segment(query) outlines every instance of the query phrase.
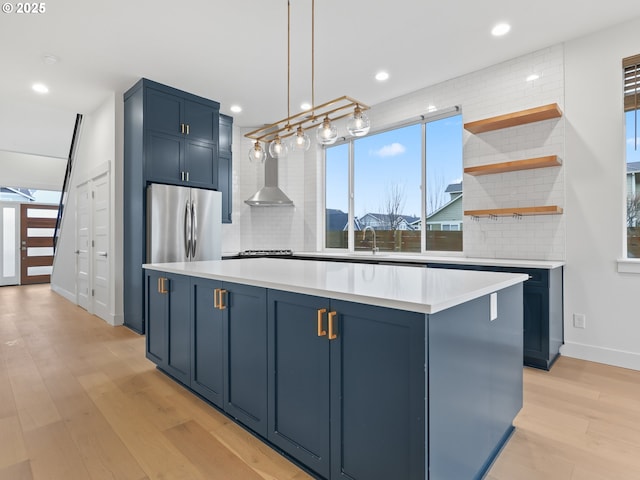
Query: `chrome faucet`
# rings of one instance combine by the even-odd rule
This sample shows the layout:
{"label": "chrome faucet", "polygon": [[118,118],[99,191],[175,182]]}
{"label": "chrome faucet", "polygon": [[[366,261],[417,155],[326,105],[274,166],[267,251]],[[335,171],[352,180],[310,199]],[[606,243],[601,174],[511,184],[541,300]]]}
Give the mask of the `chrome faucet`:
{"label": "chrome faucet", "polygon": [[362,240],[363,242],[366,238],[366,234],[367,230],[371,230],[373,234],[373,241],[372,254],[376,255],[375,254],[379,250],[376,244],[377,240],[376,237],[376,233],[374,228],[370,226],[366,226],[363,230],[363,235]]}

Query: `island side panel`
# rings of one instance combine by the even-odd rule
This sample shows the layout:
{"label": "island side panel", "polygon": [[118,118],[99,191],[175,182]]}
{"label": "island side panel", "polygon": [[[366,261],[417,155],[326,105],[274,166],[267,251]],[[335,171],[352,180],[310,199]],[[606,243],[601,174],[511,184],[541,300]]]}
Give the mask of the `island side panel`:
{"label": "island side panel", "polygon": [[480,479],[513,429],[512,421],[522,406],[522,363],[523,347],[522,336],[523,326],[522,283],[497,292],[497,318],[491,321],[490,294],[429,316],[428,320],[429,444],[429,480],[445,480],[453,478]]}

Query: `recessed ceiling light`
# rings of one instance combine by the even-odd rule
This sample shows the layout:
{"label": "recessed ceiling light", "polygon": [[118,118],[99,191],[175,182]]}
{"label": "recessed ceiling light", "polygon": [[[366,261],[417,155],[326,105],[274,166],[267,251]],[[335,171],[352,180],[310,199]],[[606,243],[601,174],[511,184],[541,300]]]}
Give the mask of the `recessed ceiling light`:
{"label": "recessed ceiling light", "polygon": [[427,112],[430,113],[437,111],[437,107],[431,104],[429,104],[427,108]]}
{"label": "recessed ceiling light", "polygon": [[312,107],[311,103],[305,102],[301,104],[300,107],[303,111],[307,111],[311,109]]}
{"label": "recessed ceiling light", "polygon": [[389,78],[389,74],[388,73],[384,71],[379,71],[375,76],[376,80],[380,81],[384,81],[388,79]]}
{"label": "recessed ceiling light", "polygon": [[491,31],[492,35],[497,36],[502,36],[506,34],[510,31],[511,27],[509,24],[505,23],[500,23],[493,27]]}
{"label": "recessed ceiling light", "polygon": [[230,111],[234,113],[240,113],[242,111],[242,107],[238,105],[233,105],[230,107]]}
{"label": "recessed ceiling light", "polygon": [[37,83],[32,85],[32,89],[36,92],[41,94],[45,94],[49,92],[49,90],[47,86],[41,83]]}
{"label": "recessed ceiling light", "polygon": [[48,65],[52,65],[58,62],[59,60],[55,55],[47,54],[42,57],[43,62]]}
{"label": "recessed ceiling light", "polygon": [[534,73],[527,76],[526,79],[527,82],[534,81],[540,78],[541,77],[537,74]]}

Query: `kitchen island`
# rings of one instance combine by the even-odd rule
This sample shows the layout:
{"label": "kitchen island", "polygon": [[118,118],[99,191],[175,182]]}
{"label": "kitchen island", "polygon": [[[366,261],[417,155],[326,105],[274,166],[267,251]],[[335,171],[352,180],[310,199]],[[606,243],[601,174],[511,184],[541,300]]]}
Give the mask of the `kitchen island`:
{"label": "kitchen island", "polygon": [[[528,275],[529,279],[524,282],[523,289],[524,328],[523,335],[524,348],[523,365],[549,370],[559,356],[564,337],[563,300],[563,270],[564,262],[555,260],[529,260],[508,258],[482,258],[463,256],[440,256],[394,252],[376,252],[361,250],[354,252],[327,250],[319,252],[293,252],[289,249],[272,252],[265,252],[266,256],[274,254],[282,258],[297,260],[313,260],[375,264],[402,265],[420,267],[522,273]],[[242,253],[227,252],[222,258],[245,258]]]}
{"label": "kitchen island", "polygon": [[511,422],[522,406],[522,284],[528,276],[518,274],[263,258],[259,259],[146,265],[147,355],[158,367],[320,478],[365,480],[388,479],[480,479],[514,428]]}

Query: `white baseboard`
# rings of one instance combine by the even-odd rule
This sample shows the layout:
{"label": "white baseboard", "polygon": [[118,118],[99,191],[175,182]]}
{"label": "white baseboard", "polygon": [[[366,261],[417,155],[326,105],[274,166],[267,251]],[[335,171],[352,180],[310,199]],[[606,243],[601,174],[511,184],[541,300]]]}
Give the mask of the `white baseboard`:
{"label": "white baseboard", "polygon": [[560,348],[561,355],[620,367],[640,371],[640,353],[629,352],[588,345],[573,343],[566,343]]}
{"label": "white baseboard", "polygon": [[110,314],[109,313],[108,318],[100,317],[101,318],[110,325],[113,326],[119,326],[124,324],[124,318],[123,314]]}
{"label": "white baseboard", "polygon": [[[58,294],[75,305],[77,305],[75,292],[71,292],[51,283],[50,287],[52,291]],[[124,324],[124,314],[109,314],[106,318],[101,316],[96,315],[107,323],[112,326],[119,326]]]}
{"label": "white baseboard", "polygon": [[71,292],[58,286],[54,284],[50,284],[51,290],[69,301],[74,304],[76,304],[76,296],[75,292]]}

